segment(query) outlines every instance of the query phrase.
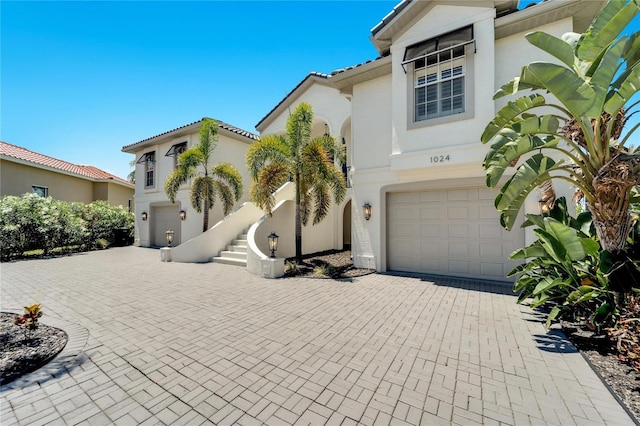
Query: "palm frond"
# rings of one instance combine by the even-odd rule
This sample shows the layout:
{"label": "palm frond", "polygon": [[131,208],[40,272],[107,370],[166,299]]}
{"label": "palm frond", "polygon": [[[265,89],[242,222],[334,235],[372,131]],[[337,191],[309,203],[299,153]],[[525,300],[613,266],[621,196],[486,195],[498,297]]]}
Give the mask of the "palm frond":
{"label": "palm frond", "polygon": [[286,127],[286,131],[291,151],[291,157],[295,158],[298,156],[300,149],[309,143],[312,129],[313,117],[313,111],[311,105],[305,102],[303,102],[297,106],[287,121]]}
{"label": "palm frond", "polygon": [[[225,216],[229,214],[232,210],[234,206],[234,194],[232,190],[229,185],[222,181],[214,180],[213,185],[216,193],[222,202],[223,212]],[[212,208],[214,204],[210,204],[210,208]]]}
{"label": "palm frond", "polygon": [[212,176],[217,179],[225,183],[225,185],[229,187],[232,192],[234,200],[237,201],[241,198],[243,189],[242,177],[237,169],[231,163],[220,163],[212,168]]}
{"label": "palm frond", "polygon": [[267,135],[251,145],[248,150],[246,156],[246,163],[252,179],[257,179],[260,172],[267,164],[274,163],[289,164],[291,158],[290,149],[285,138],[280,135]]}
{"label": "palm frond", "polygon": [[193,181],[190,192],[190,199],[192,206],[198,213],[202,213],[204,207],[205,201],[208,201],[210,207],[215,196],[215,188],[213,184],[213,179],[209,176],[198,176]]}

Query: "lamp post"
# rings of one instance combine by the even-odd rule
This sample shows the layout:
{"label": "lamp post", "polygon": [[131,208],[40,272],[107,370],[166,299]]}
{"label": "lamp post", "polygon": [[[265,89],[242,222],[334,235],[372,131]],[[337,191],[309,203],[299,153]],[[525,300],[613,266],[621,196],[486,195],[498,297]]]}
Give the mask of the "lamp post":
{"label": "lamp post", "polygon": [[174,233],[174,231],[170,229],[171,230],[167,230],[166,233],[167,247],[171,247],[172,245]]}
{"label": "lamp post", "polygon": [[279,236],[272,231],[270,235],[268,237],[269,250],[271,251],[271,258],[275,258],[275,252],[277,249]]}

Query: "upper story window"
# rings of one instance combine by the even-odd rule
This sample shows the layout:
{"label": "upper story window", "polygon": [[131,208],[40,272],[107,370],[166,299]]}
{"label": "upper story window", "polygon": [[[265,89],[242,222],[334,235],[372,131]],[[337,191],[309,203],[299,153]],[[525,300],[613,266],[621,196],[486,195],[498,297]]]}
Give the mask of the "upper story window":
{"label": "upper story window", "polygon": [[431,39],[407,47],[402,65],[408,67],[410,79],[410,95],[413,123],[469,112],[470,83],[467,79],[472,66],[470,46],[473,42],[473,28],[470,26],[465,28]]}
{"label": "upper story window", "polygon": [[153,187],[155,184],[155,151],[154,151],[143,154],[137,163],[144,164],[145,168],[144,178],[145,184],[145,188]]}
{"label": "upper story window", "polygon": [[181,154],[186,150],[187,146],[187,141],[179,143],[172,145],[172,146],[165,155],[166,156],[172,156],[173,158],[173,163],[174,170],[177,166],[178,160],[179,155]]}
{"label": "upper story window", "polygon": [[32,186],[32,193],[34,193],[40,196],[41,197],[47,197],[48,195],[48,189],[47,187],[39,186],[34,186],[36,185]]}

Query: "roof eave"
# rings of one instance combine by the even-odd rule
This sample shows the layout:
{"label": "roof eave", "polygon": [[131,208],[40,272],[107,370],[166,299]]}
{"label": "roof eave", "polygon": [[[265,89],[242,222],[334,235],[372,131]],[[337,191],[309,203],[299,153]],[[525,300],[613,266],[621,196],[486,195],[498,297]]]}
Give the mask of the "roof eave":
{"label": "roof eave", "polygon": [[467,6],[471,5],[475,7],[481,6],[491,7],[495,8],[497,16],[517,10],[518,0],[477,0],[471,3],[467,0],[422,0],[418,1],[410,0],[403,0],[375,26],[371,30],[371,34],[370,39],[382,57],[388,54],[394,38],[405,28],[412,24],[416,17],[421,15],[423,11],[441,4]]}
{"label": "roof eave", "polygon": [[581,33],[587,29],[594,17],[600,10],[603,6],[606,0],[594,0],[590,1],[570,0],[547,0],[511,14],[496,18],[495,23],[495,38],[497,39],[523,32],[563,19],[573,17],[573,31]]}
{"label": "roof eave", "polygon": [[303,93],[314,84],[320,84],[328,87],[332,87],[328,80],[329,76],[315,72],[311,72],[302,80],[270,111],[255,125],[256,130],[261,133],[284,111]]}
{"label": "roof eave", "polygon": [[333,75],[330,77],[330,81],[334,87],[344,94],[353,94],[353,85],[387,75],[392,73],[392,60],[391,54],[387,56],[363,65],[349,69]]}
{"label": "roof eave", "polygon": [[134,154],[140,150],[146,147],[158,144],[167,140],[176,138],[194,133],[194,131],[198,131],[203,120],[200,120],[195,122],[162,134],[122,147],[122,152]]}

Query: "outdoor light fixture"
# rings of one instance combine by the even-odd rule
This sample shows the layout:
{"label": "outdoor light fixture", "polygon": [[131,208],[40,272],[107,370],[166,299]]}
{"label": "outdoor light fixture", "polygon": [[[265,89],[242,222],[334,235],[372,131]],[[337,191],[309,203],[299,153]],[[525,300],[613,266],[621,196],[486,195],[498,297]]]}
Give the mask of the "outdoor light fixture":
{"label": "outdoor light fixture", "polygon": [[145,221],[148,219],[148,215],[147,212],[142,212],[141,215],[142,220]]}
{"label": "outdoor light fixture", "polygon": [[369,220],[371,216],[372,209],[371,205],[367,202],[365,202],[365,203],[363,206],[363,212],[365,220]]}
{"label": "outdoor light fixture", "polygon": [[180,218],[183,222],[186,218],[186,211],[184,210],[180,210],[179,215]]}
{"label": "outdoor light fixture", "polygon": [[324,136],[328,137],[329,135],[329,129],[328,124],[325,123],[324,125],[325,131]]}
{"label": "outdoor light fixture", "polygon": [[540,214],[544,216],[548,215],[551,209],[551,207],[549,204],[550,199],[543,199],[545,198],[538,200]]}
{"label": "outdoor light fixture", "polygon": [[271,258],[275,258],[275,252],[277,249],[279,236],[272,231],[270,235],[268,237],[269,250],[271,251]]}
{"label": "outdoor light fixture", "polygon": [[171,230],[167,230],[166,233],[167,247],[171,247],[172,245],[174,233],[174,231],[170,229]]}

